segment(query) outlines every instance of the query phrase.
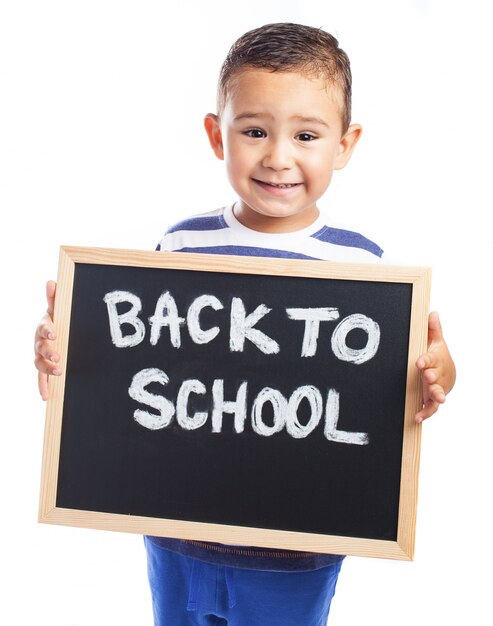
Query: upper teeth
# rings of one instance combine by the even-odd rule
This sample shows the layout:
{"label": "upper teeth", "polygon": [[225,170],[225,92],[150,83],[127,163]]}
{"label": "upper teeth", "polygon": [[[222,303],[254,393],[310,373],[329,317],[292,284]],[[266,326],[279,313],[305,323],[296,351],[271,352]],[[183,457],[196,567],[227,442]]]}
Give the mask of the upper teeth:
{"label": "upper teeth", "polygon": [[271,183],[271,186],[273,186],[281,188],[286,188],[291,187],[294,185],[292,184],[277,184]]}

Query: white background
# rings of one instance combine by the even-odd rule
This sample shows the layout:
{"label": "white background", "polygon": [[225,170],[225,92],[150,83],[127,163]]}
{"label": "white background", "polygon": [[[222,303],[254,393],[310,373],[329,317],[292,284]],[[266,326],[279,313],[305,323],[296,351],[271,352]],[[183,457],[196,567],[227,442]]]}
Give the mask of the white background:
{"label": "white background", "polygon": [[491,205],[491,35],[483,2],[362,0],[209,2],[127,0],[45,1],[4,0],[0,6],[0,122],[1,326],[3,330],[1,368],[1,566],[3,578],[0,622],[12,626],[144,626],[152,624],[143,546],[140,536],[37,525],[37,507],[45,405],[38,399],[32,347],[33,330],[44,308],[44,283],[55,276],[59,244],[153,249],[167,226],[181,217],[227,204],[235,198],[224,179],[223,165],[212,156],[202,126],[203,114],[213,110],[218,69],[231,43],[246,30],[271,21],[295,21],[322,27],[336,35],[352,60],[354,87],[354,120],[364,124],[364,135],[347,169],[337,174],[321,206],[335,218],[372,236],[400,262],[434,265],[432,306],[440,311],[445,332],[458,366],[458,384],[437,416],[424,425],[415,563],[356,558],[346,560],[331,614],[331,626],[351,626],[362,623],[382,626],[487,624],[491,618],[491,399],[491,271],[486,271]]}

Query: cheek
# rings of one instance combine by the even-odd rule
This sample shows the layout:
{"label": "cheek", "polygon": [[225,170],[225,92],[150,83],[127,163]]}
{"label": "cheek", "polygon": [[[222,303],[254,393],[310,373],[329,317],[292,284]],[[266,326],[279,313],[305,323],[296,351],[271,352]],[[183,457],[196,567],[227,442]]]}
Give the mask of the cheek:
{"label": "cheek", "polygon": [[225,154],[225,158],[228,172],[232,175],[243,175],[248,174],[254,163],[251,153],[240,146],[236,143],[233,142],[228,145]]}
{"label": "cheek", "polygon": [[247,178],[249,170],[244,161],[233,153],[230,152],[225,154],[226,174],[229,182],[235,191],[239,191]]}
{"label": "cheek", "polygon": [[306,171],[310,177],[313,183],[323,186],[328,184],[330,182],[334,168],[333,158],[332,154],[315,155],[305,163]]}

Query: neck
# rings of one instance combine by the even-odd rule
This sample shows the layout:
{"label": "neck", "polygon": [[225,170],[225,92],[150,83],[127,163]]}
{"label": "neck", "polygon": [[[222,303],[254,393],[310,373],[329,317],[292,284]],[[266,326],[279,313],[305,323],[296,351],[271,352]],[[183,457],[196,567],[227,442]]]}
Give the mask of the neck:
{"label": "neck", "polygon": [[240,201],[235,204],[233,208],[234,217],[244,226],[250,229],[258,232],[273,233],[286,233],[298,231],[308,227],[318,219],[319,215],[319,211],[317,207],[307,209],[301,213],[287,216],[269,216],[258,213],[247,207]]}

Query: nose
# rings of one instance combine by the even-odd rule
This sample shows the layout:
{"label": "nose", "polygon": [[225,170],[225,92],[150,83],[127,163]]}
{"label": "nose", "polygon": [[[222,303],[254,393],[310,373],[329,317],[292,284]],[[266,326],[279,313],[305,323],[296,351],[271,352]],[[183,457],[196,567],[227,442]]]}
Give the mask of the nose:
{"label": "nose", "polygon": [[294,163],[294,156],[292,148],[289,141],[282,138],[272,139],[265,144],[265,153],[262,160],[262,165],[266,168],[272,169],[278,171],[292,168]]}

